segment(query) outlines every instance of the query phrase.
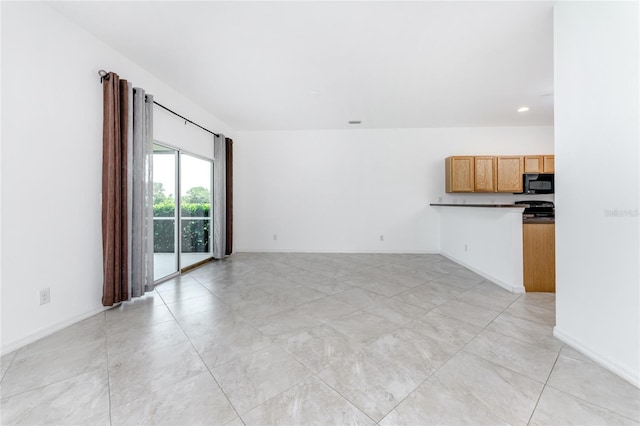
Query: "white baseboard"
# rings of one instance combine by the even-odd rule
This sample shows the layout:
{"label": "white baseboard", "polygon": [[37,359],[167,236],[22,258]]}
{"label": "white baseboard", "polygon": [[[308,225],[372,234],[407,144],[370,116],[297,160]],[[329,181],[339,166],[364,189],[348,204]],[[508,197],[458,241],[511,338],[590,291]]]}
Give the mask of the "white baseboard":
{"label": "white baseboard", "polygon": [[556,326],[553,331],[553,335],[560,340],[571,347],[589,358],[599,365],[622,378],[636,387],[640,388],[640,371],[634,371],[594,351],[579,340],[574,338],[560,329]]}
{"label": "white baseboard", "polygon": [[483,272],[461,261],[456,258],[445,253],[440,252],[440,254],[450,260],[468,269],[490,281],[508,291],[514,293],[525,293],[525,289],[524,286],[514,286],[499,279]]}
{"label": "white baseboard", "polygon": [[347,254],[440,254],[439,251],[402,250],[391,251],[371,250],[328,250],[306,249],[256,249],[242,248],[240,249],[234,249],[234,253],[317,253],[338,254],[342,253]]}
{"label": "white baseboard", "polygon": [[48,336],[69,326],[95,315],[110,309],[112,307],[100,307],[46,327],[17,340],[4,344],[0,349],[0,355],[5,355],[23,347],[38,340]]}

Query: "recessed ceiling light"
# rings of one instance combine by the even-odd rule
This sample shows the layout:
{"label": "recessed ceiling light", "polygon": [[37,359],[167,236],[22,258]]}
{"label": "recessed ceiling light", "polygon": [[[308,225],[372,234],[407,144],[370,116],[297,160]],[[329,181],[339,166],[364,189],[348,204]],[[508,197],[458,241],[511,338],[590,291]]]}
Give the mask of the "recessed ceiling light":
{"label": "recessed ceiling light", "polygon": [[352,121],[348,121],[348,124],[361,124],[361,120],[350,120]]}
{"label": "recessed ceiling light", "polygon": [[523,106],[519,108],[518,107],[517,112],[526,112],[530,110],[530,108],[526,106]]}

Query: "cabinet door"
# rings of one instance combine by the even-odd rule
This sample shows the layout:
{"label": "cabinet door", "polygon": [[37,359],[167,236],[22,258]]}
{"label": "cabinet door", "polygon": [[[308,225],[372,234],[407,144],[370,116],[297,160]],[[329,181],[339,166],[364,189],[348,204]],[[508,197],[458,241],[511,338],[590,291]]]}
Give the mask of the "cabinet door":
{"label": "cabinet door", "polygon": [[543,164],[544,160],[543,161],[543,156],[524,156],[524,173],[543,173],[544,168]]}
{"label": "cabinet door", "polygon": [[555,173],[554,156],[555,155],[545,155],[543,158],[543,164],[544,162],[543,171],[545,173]]}
{"label": "cabinet door", "polygon": [[456,192],[474,192],[474,157],[470,156],[456,156],[454,157],[449,157],[445,159],[445,188],[447,193]]}
{"label": "cabinet door", "polygon": [[523,163],[523,157],[519,156],[499,156],[497,159],[497,192],[504,192],[515,193],[522,192],[522,176],[524,168]]}
{"label": "cabinet door", "polygon": [[523,283],[527,292],[555,292],[555,224],[523,224]]}
{"label": "cabinet door", "polygon": [[496,169],[495,165],[496,159],[492,156],[483,156],[481,157],[474,157],[475,176],[474,185],[474,192],[496,192]]}

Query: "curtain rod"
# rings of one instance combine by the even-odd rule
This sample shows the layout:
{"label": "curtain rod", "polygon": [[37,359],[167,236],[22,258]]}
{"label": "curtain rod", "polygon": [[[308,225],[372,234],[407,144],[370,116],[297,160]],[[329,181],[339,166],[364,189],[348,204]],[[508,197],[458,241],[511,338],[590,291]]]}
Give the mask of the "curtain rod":
{"label": "curtain rod", "polygon": [[153,103],[158,106],[175,115],[181,118],[195,126],[217,137],[221,136],[220,135],[190,120],[163,105],[159,103],[154,100]]}
{"label": "curtain rod", "polygon": [[[169,108],[159,103],[154,100],[153,103],[158,106],[171,113],[179,117],[197,127],[217,137],[221,136],[213,131],[211,131],[204,127],[181,115],[177,113]],[[98,75],[100,76],[100,80],[101,84],[104,80],[109,80],[109,74],[104,70],[98,70]]]}

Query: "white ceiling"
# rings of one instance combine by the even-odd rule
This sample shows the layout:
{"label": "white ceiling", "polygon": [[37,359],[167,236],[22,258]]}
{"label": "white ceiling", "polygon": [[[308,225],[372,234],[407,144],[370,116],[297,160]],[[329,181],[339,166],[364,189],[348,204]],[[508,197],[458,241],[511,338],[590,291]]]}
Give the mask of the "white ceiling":
{"label": "white ceiling", "polygon": [[[237,130],[368,128],[407,128],[473,126],[524,126],[553,124],[553,47],[552,2],[541,1],[527,2],[368,2],[244,2],[180,1],[158,2],[82,2],[52,2],[48,4],[188,97]],[[528,113],[517,113],[516,108],[523,105],[532,107]],[[346,123],[350,120],[363,120],[357,127]]]}

